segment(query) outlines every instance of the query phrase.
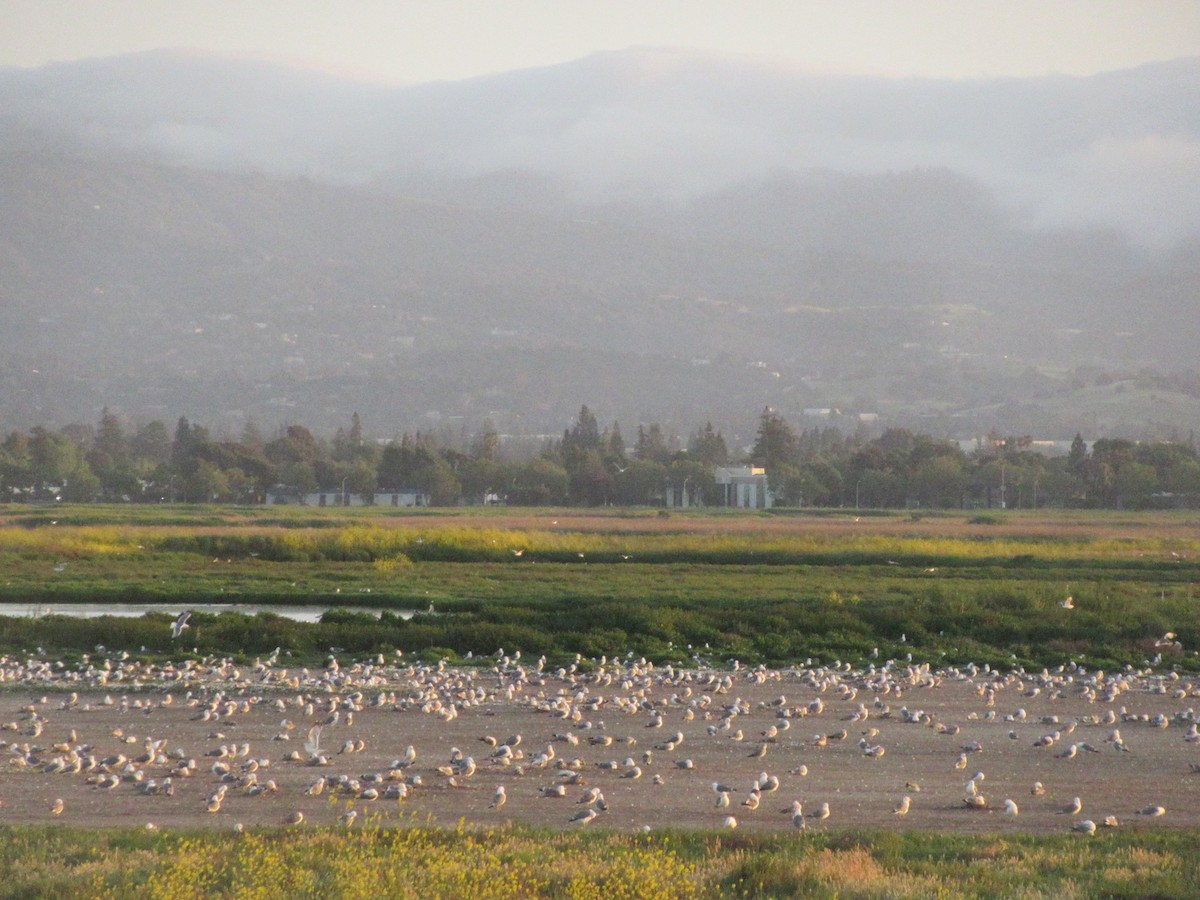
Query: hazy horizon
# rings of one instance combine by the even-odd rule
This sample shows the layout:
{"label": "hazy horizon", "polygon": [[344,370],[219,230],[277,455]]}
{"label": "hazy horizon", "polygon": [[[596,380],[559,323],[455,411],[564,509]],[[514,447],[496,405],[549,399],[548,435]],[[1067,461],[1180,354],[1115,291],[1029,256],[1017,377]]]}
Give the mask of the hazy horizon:
{"label": "hazy horizon", "polygon": [[6,27],[0,34],[0,66],[27,67],[165,48],[237,55],[393,85],[409,85],[466,78],[571,61],[599,51],[639,48],[670,48],[743,57],[811,72],[909,77],[988,77],[1092,74],[1200,54],[1200,5],[1188,0],[1148,0],[1135,4],[1105,0],[1013,0],[1000,4],[978,0],[915,0],[903,4],[872,0],[849,0],[836,4],[802,0],[665,0],[651,4],[620,0],[599,4],[584,0],[514,0],[504,5],[471,0],[449,3],[404,3],[364,0],[351,8],[329,2],[222,2],[134,0],[100,4],[83,0],[10,0],[5,6]]}
{"label": "hazy horizon", "polygon": [[[588,47],[564,62],[533,54],[498,72],[404,86],[371,83],[283,62],[249,62],[243,46],[155,52],[127,39],[117,54],[32,68],[0,67],[0,204],[7,212],[0,247],[0,421],[33,423],[91,421],[104,406],[139,417],[184,415],[213,425],[300,418],[320,427],[352,412],[402,428],[487,417],[515,432],[551,433],[586,403],[625,423],[651,421],[686,430],[702,419],[748,423],[767,404],[799,417],[827,408],[834,420],[970,435],[998,428],[1011,433],[1172,435],[1200,424],[1196,252],[1200,230],[1200,55],[1158,63],[1101,51],[1100,74],[1012,74],[1058,68],[1034,53],[990,76],[982,54],[965,78],[942,60],[939,74],[896,78],[899,57],[875,56],[877,74],[844,55],[839,74],[820,73],[816,55],[786,59],[713,46],[697,50]],[[138,2],[113,6],[116,29]],[[975,18],[979,40],[1000,37]]]}

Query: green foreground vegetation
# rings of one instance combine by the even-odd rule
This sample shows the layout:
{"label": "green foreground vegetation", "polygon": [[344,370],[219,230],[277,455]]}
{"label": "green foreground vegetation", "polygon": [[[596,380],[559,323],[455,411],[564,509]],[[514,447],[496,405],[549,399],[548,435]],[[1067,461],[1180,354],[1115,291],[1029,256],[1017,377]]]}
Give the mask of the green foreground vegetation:
{"label": "green foreground vegetation", "polygon": [[[351,655],[404,652],[456,661],[509,648],[557,661],[632,653],[660,662],[727,661],[784,665],[810,658],[856,662],[906,656],[936,664],[1055,665],[1074,658],[1099,666],[1142,665],[1155,658],[1189,671],[1197,668],[1200,622],[1195,586],[1200,574],[1200,532],[1187,513],[1038,512],[979,515],[774,515],[610,513],[606,516],[544,512],[520,517],[432,515],[393,520],[368,510],[298,511],[292,519],[267,512],[88,506],[33,513],[17,506],[0,516],[0,601],[11,614],[0,618],[0,652],[23,653],[38,647],[70,659],[101,645],[143,654],[264,655],[278,647],[295,658],[320,657],[336,647]],[[46,603],[303,604],[329,608],[315,625],[264,612],[195,613],[185,642],[171,642],[167,612],[137,617],[30,616]]]}
{"label": "green foreground vegetation", "polygon": [[996,898],[1188,897],[1200,878],[1200,861],[1191,832],[1157,829],[1096,836],[991,836],[906,832],[833,832],[801,836],[698,832],[672,832],[632,835],[601,831],[584,833],[522,828],[483,830],[413,827],[383,830],[368,826],[360,830],[263,831],[259,832],[84,830],[47,826],[0,830],[0,897],[94,896],[132,898],[251,898],[304,897],[638,898],[775,897],[920,898],[940,896]]}

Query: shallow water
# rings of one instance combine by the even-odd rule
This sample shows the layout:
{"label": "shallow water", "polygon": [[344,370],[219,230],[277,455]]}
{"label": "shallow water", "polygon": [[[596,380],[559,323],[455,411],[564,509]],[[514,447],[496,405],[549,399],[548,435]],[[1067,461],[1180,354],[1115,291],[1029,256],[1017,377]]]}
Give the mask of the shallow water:
{"label": "shallow water", "polygon": [[[104,616],[127,617],[139,617],[148,612],[159,612],[175,617],[186,611],[214,614],[226,612],[238,612],[250,615],[267,612],[301,622],[315,623],[332,608],[354,612],[364,612],[378,618],[381,609],[358,606],[342,606],[332,607],[320,606],[243,604],[194,604],[102,603],[73,603],[26,605],[9,603],[0,605],[0,615],[37,617],[51,614],[87,618]],[[416,613],[412,610],[389,610],[395,615],[408,620]]]}

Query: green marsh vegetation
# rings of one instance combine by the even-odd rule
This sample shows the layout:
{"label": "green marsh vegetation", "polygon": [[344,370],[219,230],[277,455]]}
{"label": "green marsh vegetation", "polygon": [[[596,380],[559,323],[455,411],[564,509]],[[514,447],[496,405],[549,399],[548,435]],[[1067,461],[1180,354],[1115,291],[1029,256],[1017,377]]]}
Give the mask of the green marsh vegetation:
{"label": "green marsh vegetation", "polygon": [[[632,652],[661,662],[726,661],[780,665],[809,659],[854,661],[907,656],[933,663],[1053,665],[1079,658],[1098,666],[1141,665],[1152,658],[1189,670],[1197,668],[1200,631],[1196,581],[1200,578],[1200,522],[1189,513],[1060,512],[860,515],[836,509],[805,514],[659,513],[652,510],[445,511],[397,516],[376,510],[90,506],[49,508],[9,507],[0,511],[0,601],[12,614],[0,620],[0,650],[24,653],[37,646],[69,656],[99,645],[149,654],[265,654],[279,646],[298,658],[317,657],[337,646],[349,654],[390,653],[396,649],[459,660],[507,647],[558,661]],[[130,602],[184,604],[314,605],[330,608],[319,624],[306,624],[270,614],[196,613],[185,640],[171,644],[166,613],[134,618],[30,617],[42,603]],[[1182,647],[1160,639],[1173,631]]]}
{"label": "green marsh vegetation", "polygon": [[[447,512],[397,517],[372,511],[98,507],[0,508],[0,599],[13,614],[0,618],[0,651],[77,658],[97,644],[143,656],[264,655],[281,646],[293,661],[322,658],[335,646],[353,656],[395,651],[430,659],[486,655],[500,647],[559,660],[632,652],[659,660],[792,664],[808,658],[864,663],[911,654],[916,661],[1049,666],[1080,658],[1095,666],[1138,665],[1161,654],[1161,664],[1196,671],[1200,632],[1195,590],[1200,570],[1200,522],[1186,514],[1098,513],[859,515],[835,510],[806,515],[658,514],[652,511]],[[368,819],[365,827],[250,830],[90,830],[44,825],[0,829],[0,897],[614,897],[1194,897],[1200,866],[1194,831],[1129,827],[1095,835],[988,835],[909,831],[809,831],[805,833],[556,831],[523,827],[438,829],[421,822],[381,830]],[[38,603],[126,602],[310,604],[330,610],[319,624],[303,624],[272,614],[195,613],[185,638],[172,643],[167,612],[135,618],[30,617]]]}

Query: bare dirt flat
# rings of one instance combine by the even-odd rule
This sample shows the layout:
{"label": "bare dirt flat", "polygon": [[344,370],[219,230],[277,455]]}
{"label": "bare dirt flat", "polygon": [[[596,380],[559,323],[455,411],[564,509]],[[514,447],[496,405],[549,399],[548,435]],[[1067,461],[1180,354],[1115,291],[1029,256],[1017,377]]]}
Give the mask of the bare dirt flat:
{"label": "bare dirt flat", "polygon": [[[983,671],[931,673],[895,665],[885,673],[816,670],[675,672],[623,663],[584,675],[537,673],[532,660],[497,661],[490,669],[441,670],[389,664],[306,670],[217,664],[167,670],[118,662],[80,674],[5,660],[0,705],[0,823],[59,822],[88,827],[155,825],[224,828],[278,823],[300,810],[305,826],[332,824],[350,807],[388,824],[493,825],[514,822],[569,828],[587,788],[599,787],[607,804],[594,824],[615,829],[720,827],[728,814],[747,829],[793,829],[792,801],[802,801],[807,828],[907,828],[970,832],[1065,832],[1078,820],[1116,816],[1120,827],[1200,827],[1200,741],[1188,739],[1200,683],[1164,674],[1066,672],[1001,676]],[[362,791],[401,783],[411,783],[406,800],[367,800]],[[360,784],[309,796],[304,792],[316,779],[341,776]],[[455,747],[475,762],[474,773],[443,774]],[[778,789],[761,792],[756,810],[746,804],[761,773],[778,778]],[[323,724],[320,734],[320,766],[303,747],[311,727]],[[208,812],[208,799],[223,783],[213,763],[230,767],[219,809]],[[519,736],[511,762],[491,758],[497,743]],[[985,809],[967,808],[968,781],[978,772],[974,791],[987,799]],[[732,786],[729,809],[719,809],[713,781]],[[147,784],[170,776],[174,794],[145,793]],[[580,780],[556,798],[542,792],[572,775]],[[409,744],[416,750],[415,764],[394,771]],[[501,809],[489,808],[500,784],[508,797]],[[150,761],[137,762],[153,741],[163,741]],[[261,786],[271,780],[277,789],[254,794],[248,775]],[[903,796],[912,797],[906,816],[892,812]],[[1003,812],[1006,798],[1020,807],[1016,817]],[[1083,812],[1062,811],[1077,796]],[[1152,805],[1165,808],[1160,816],[1139,813]],[[828,820],[810,816],[828,802]],[[362,742],[362,749],[341,752],[348,742]],[[1057,735],[1050,746],[1034,746],[1047,735]],[[236,744],[237,757],[215,755]]]}

